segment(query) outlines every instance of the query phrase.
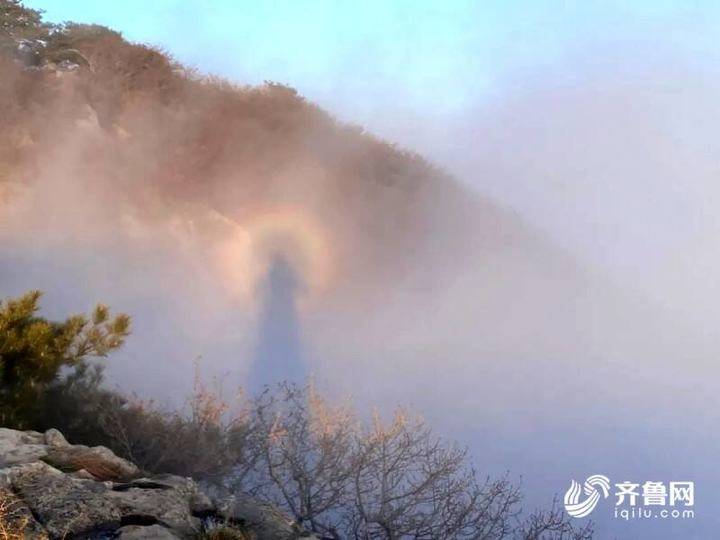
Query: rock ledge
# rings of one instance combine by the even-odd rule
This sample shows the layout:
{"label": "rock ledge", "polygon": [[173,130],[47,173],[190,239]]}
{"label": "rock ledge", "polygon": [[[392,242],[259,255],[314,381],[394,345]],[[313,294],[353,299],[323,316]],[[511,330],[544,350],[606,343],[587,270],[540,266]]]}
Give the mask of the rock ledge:
{"label": "rock ledge", "polygon": [[258,540],[288,540],[310,536],[300,532],[293,522],[274,507],[245,496],[223,501],[211,501],[192,479],[169,475],[146,476],[132,463],[117,456],[107,448],[69,444],[59,431],[52,429],[44,433],[0,428],[0,518],[11,528],[21,529],[23,538],[74,539],[119,539],[123,540],[204,538],[214,522],[237,526]]}

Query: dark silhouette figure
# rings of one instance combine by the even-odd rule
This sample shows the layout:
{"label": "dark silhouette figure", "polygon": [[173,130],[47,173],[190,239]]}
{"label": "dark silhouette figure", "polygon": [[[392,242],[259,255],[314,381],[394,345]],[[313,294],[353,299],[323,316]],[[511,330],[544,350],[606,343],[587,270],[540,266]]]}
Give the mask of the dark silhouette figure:
{"label": "dark silhouette figure", "polygon": [[261,296],[261,310],[253,366],[250,378],[250,387],[254,390],[283,381],[302,382],[307,374],[302,347],[296,303],[296,297],[299,290],[299,284],[293,269],[282,256],[276,256],[272,262],[267,277],[262,285]]}

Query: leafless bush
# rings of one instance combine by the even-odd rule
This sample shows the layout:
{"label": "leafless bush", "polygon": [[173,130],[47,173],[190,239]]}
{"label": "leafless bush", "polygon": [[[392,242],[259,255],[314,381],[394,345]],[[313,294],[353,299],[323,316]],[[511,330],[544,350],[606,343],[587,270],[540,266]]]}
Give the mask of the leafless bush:
{"label": "leafless bush", "polygon": [[111,441],[111,446],[145,470],[156,472],[165,472],[187,476],[213,483],[218,483],[233,471],[237,474],[241,464],[255,461],[249,454],[253,446],[248,442],[252,433],[248,412],[242,409],[231,412],[230,407],[219,394],[209,391],[197,378],[194,392],[185,410],[175,411],[161,407],[151,401],[115,396],[101,404],[99,411],[100,428]]}
{"label": "leafless bush", "polygon": [[511,531],[511,517],[521,498],[517,488],[505,479],[479,482],[473,469],[468,468],[466,450],[444,442],[434,436],[431,429],[419,418],[412,419],[402,411],[398,411],[391,423],[385,424],[376,416],[372,427],[358,437],[354,466],[352,503],[354,510],[350,515],[350,529],[354,538],[377,538],[390,539],[407,537],[433,539],[466,538],[501,538]]}
{"label": "leafless bush", "polygon": [[241,482],[234,481],[233,487],[262,497],[288,511],[301,526],[336,537],[335,533],[341,527],[349,496],[356,442],[357,421],[348,406],[332,407],[317,393],[312,385],[305,387],[282,383],[276,393],[266,392],[253,402],[253,409],[257,462]]}
{"label": "leafless bush", "polygon": [[556,498],[549,510],[540,510],[528,516],[519,526],[516,536],[523,540],[586,540],[592,538],[593,532],[593,527],[592,523],[588,523],[581,527],[577,528],[572,526],[568,521]]}
{"label": "leafless bush", "polygon": [[193,394],[184,408],[179,410],[103,388],[101,371],[89,367],[69,374],[50,389],[46,398],[47,407],[43,415],[44,423],[34,427],[41,430],[55,427],[61,430],[71,442],[107,446],[119,455],[133,462],[146,472],[178,474],[217,484],[233,471],[241,471],[241,464],[251,464],[255,461],[249,452],[258,445],[249,441],[252,433],[249,413],[242,405],[244,400],[237,400],[239,406],[231,407],[218,392],[210,391],[197,377]]}
{"label": "leafless bush", "polygon": [[268,391],[252,403],[252,409],[256,463],[240,482],[230,483],[232,489],[250,492],[275,504],[291,514],[300,525],[326,538],[368,540],[520,539],[525,540],[584,540],[592,537],[591,526],[576,530],[555,505],[548,511],[522,516],[520,489],[506,477],[495,480],[479,478],[471,466],[465,449],[439,439],[422,419],[398,410],[390,422],[383,422],[378,414],[368,426],[360,421],[349,405],[334,406],[322,399],[312,384],[303,387],[284,383],[274,392]]}

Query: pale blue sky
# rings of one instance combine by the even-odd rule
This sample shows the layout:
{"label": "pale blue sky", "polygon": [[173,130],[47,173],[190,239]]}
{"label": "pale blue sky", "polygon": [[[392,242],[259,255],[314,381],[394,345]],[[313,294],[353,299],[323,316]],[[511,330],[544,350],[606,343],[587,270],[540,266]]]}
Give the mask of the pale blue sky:
{"label": "pale blue sky", "polygon": [[240,82],[259,83],[266,79],[288,83],[350,120],[365,122],[394,104],[410,110],[458,111],[493,92],[498,82],[520,70],[551,64],[587,46],[611,46],[615,42],[654,40],[660,34],[683,48],[700,51],[714,50],[720,4],[711,2],[628,1],[578,2],[528,1],[451,1],[371,0],[359,2],[316,0],[296,1],[170,0],[103,2],[95,0],[29,0],[26,4],[46,10],[48,20],[95,22],[120,30],[128,39],[160,45],[184,62]]}

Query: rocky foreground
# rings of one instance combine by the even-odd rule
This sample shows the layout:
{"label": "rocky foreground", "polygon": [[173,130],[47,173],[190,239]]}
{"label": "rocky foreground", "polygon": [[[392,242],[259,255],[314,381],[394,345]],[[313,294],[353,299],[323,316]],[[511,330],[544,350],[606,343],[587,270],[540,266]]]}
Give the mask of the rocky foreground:
{"label": "rocky foreground", "polygon": [[72,538],[133,540],[140,539],[241,538],[261,540],[292,539],[308,536],[297,529],[293,522],[273,507],[245,496],[224,500],[211,500],[192,479],[170,475],[146,476],[133,464],[117,456],[107,448],[70,445],[57,429],[41,433],[0,428],[0,538]]}

